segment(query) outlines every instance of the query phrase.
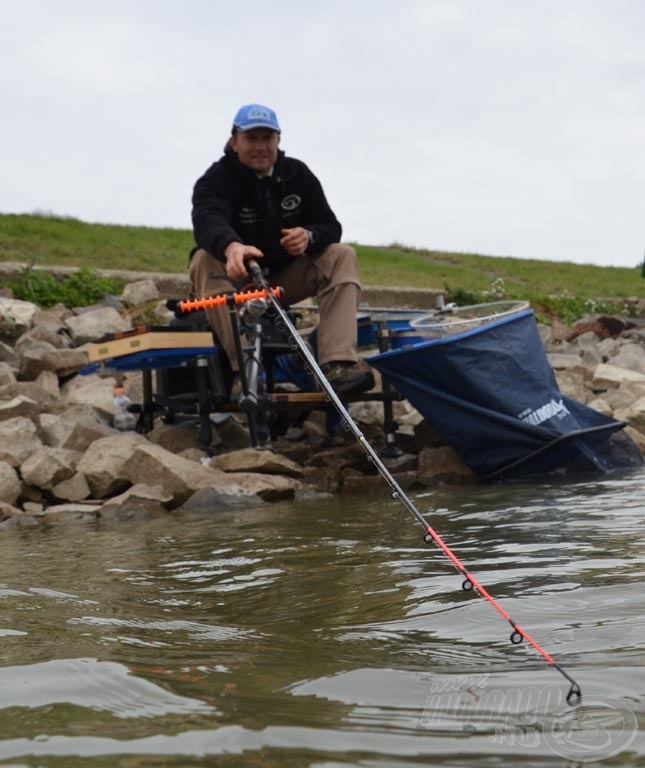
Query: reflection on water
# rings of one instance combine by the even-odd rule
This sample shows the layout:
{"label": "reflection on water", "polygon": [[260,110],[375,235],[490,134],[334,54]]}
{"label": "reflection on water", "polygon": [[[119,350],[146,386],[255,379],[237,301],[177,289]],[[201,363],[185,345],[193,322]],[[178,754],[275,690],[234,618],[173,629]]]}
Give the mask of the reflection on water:
{"label": "reflection on water", "polygon": [[45,531],[5,532],[0,538],[0,708],[0,766],[211,766],[331,766],[504,765],[568,765],[570,759],[608,757],[603,764],[645,765],[645,743],[638,729],[645,710],[645,601],[642,587],[645,558],[643,499],[645,473],[580,482],[442,489],[415,497],[415,503],[462,561],[513,617],[582,685],[582,706],[566,707],[567,682],[528,646],[509,643],[510,627],[481,597],[461,590],[461,577],[436,547],[423,544],[423,531],[402,505],[387,497],[339,499],[313,505],[273,505],[144,523],[60,527]]}

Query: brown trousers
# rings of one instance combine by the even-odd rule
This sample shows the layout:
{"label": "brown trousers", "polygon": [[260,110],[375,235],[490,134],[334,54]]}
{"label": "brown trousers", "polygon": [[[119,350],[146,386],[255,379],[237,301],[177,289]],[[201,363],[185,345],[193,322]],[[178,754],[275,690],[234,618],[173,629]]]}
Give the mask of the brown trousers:
{"label": "brown trousers", "polygon": [[[358,361],[356,316],[360,294],[360,286],[356,253],[353,247],[342,244],[333,244],[315,256],[304,255],[296,257],[287,267],[271,276],[270,284],[284,288],[283,305],[288,306],[315,295],[319,309],[319,324],[317,334],[317,355],[319,364],[335,361]],[[192,256],[189,267],[189,275],[194,295],[202,298],[233,290],[237,287],[226,275],[224,263],[205,250],[200,249]],[[229,359],[234,370],[238,369],[233,333],[228,310],[225,306],[206,310],[209,323]]]}

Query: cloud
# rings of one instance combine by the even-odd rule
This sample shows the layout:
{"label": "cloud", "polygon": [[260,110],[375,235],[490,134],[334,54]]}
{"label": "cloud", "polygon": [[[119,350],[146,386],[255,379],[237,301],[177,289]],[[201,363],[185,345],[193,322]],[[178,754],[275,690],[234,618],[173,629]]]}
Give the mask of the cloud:
{"label": "cloud", "polygon": [[322,0],[314,5],[288,0],[271,4],[248,0],[242,14],[236,5],[204,0],[118,0],[102,5],[75,0],[5,0],[0,6],[0,82],[4,108],[0,211],[51,210],[88,220],[189,228],[191,184],[220,153],[238,105],[257,100],[275,107],[283,126],[283,148],[308,163],[323,182],[348,239],[377,245],[397,241],[422,247],[633,266],[641,259],[644,243],[641,223],[645,200],[645,131],[645,59],[640,33],[645,22],[645,6],[637,0],[579,0],[514,3],[503,0]]}

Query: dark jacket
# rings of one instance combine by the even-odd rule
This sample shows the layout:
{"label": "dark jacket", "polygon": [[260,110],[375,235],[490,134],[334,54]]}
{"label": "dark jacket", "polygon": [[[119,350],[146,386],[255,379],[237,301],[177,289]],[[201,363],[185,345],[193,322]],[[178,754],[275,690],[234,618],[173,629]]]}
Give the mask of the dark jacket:
{"label": "dark jacket", "polygon": [[262,266],[274,273],[294,259],[280,245],[280,229],[301,226],[311,231],[314,236],[306,253],[316,254],[332,243],[340,241],[342,229],[327,201],[320,182],[303,162],[287,156],[280,150],[271,178],[259,179],[253,171],[240,163],[235,153],[227,146],[224,156],[212,165],[194,185],[192,217],[195,243],[223,261],[225,248],[233,241],[255,246],[263,252]]}

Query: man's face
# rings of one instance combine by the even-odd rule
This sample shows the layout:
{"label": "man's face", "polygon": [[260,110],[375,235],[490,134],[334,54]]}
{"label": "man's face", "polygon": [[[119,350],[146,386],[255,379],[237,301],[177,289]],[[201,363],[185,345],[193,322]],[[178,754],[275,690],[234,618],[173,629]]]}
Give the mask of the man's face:
{"label": "man's face", "polygon": [[279,134],[269,129],[261,128],[257,128],[246,131],[238,131],[231,137],[230,144],[232,149],[236,152],[241,163],[259,174],[264,174],[275,164],[278,154]]}

